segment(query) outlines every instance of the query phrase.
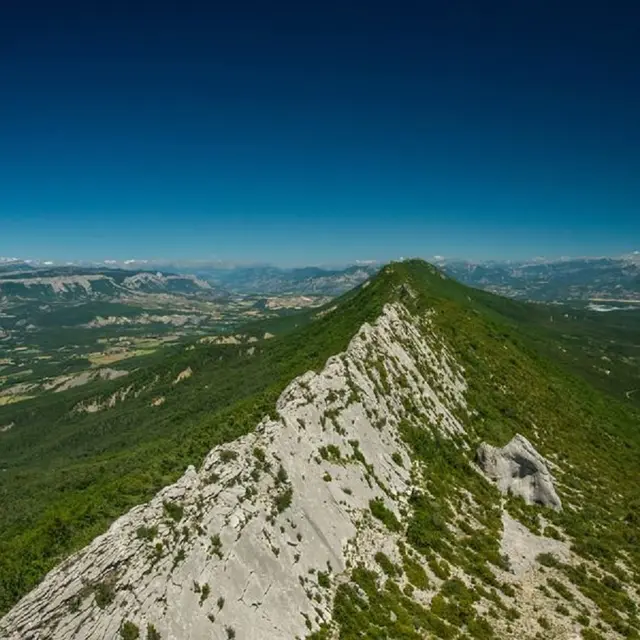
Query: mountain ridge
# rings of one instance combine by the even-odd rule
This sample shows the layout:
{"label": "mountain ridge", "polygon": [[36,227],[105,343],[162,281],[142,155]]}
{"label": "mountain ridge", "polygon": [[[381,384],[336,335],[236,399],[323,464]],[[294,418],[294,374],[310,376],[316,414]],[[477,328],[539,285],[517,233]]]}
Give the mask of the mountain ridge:
{"label": "mountain ridge", "polygon": [[[485,260],[475,261],[437,256],[433,262],[449,275],[466,284],[512,298],[542,302],[567,301],[578,303],[593,300],[640,302],[640,252],[631,252],[618,256],[583,257],[524,260]],[[85,269],[95,272],[115,271],[157,272],[178,274],[200,280],[200,284],[208,283],[219,289],[242,295],[340,295],[373,275],[382,267],[382,263],[368,261],[340,267],[314,266],[285,268],[267,264],[225,264],[218,262],[194,261],[131,260],[119,261],[108,260],[104,264],[91,262],[59,266],[50,263],[13,261],[0,264],[0,275],[14,268],[16,275],[31,274],[53,269],[72,271]]]}
{"label": "mountain ridge", "polygon": [[[319,621],[310,615],[311,630],[319,637],[358,637],[357,631],[382,626],[391,637],[413,637],[406,626],[408,616],[423,632],[453,638],[457,628],[471,637],[514,637],[513,621],[520,615],[538,633],[590,632],[583,619],[603,627],[592,636],[617,637],[638,628],[633,606],[638,594],[633,569],[638,559],[634,544],[633,493],[638,457],[637,414],[557,368],[525,343],[497,311],[485,305],[489,295],[461,286],[428,264],[413,261],[391,264],[329,312],[298,332],[258,347],[275,352],[286,344],[301,359],[286,371],[329,367],[325,356],[343,352],[359,331],[386,318],[390,304],[414,328],[419,342],[432,338],[436,360],[450,354],[466,381],[463,404],[456,404],[452,416],[465,429],[448,434],[447,420],[431,413],[410,380],[418,374],[439,402],[450,403],[456,396],[441,366],[435,375],[426,359],[409,374],[385,350],[384,343],[417,357],[408,326],[385,342],[370,333],[360,361],[361,388],[368,385],[370,401],[383,408],[387,397],[403,398],[390,413],[394,424],[376,427],[373,406],[358,413],[374,434],[389,434],[402,462],[389,467],[401,475],[411,470],[412,489],[402,512],[377,483],[388,484],[375,452],[348,444],[349,421],[344,416],[350,394],[348,381],[339,386],[345,398],[335,415],[324,401],[306,400],[304,384],[323,378],[322,373],[302,375],[295,401],[324,410],[325,432],[318,417],[315,429],[323,437],[336,438],[318,448],[319,467],[332,477],[297,486],[299,493],[316,486],[326,489],[343,469],[332,445],[366,473],[383,495],[382,501],[358,506],[363,518],[369,510],[365,535],[383,523],[384,557],[359,556],[337,576],[319,579],[315,590],[325,604]],[[499,446],[522,431],[554,466],[564,510],[557,513],[528,506],[511,497],[502,498],[473,467],[473,451],[483,441]],[[549,569],[532,559],[525,582],[514,580],[500,556],[514,534],[531,546],[566,541],[562,553],[547,560]],[[240,431],[248,433],[272,410],[283,378],[254,409]],[[563,606],[573,617],[554,611],[553,599],[537,587],[548,589],[551,576],[573,596]],[[180,393],[197,383],[204,370],[196,366]],[[593,591],[592,581],[606,577],[612,586],[598,594]],[[404,566],[402,575],[412,576],[416,598],[408,594],[410,585],[392,566]],[[94,589],[84,605],[104,618],[98,609]],[[487,607],[497,607],[495,630],[486,619]],[[214,637],[225,638],[227,622],[223,613],[220,622]],[[545,621],[538,620],[529,603],[544,607]],[[142,615],[122,622],[138,626],[148,623]],[[300,425],[290,424],[285,429],[303,436]],[[183,582],[180,593],[196,592]],[[514,600],[513,589],[528,597]],[[161,411],[175,401],[168,395]],[[613,548],[624,563],[616,565]],[[599,614],[588,613],[595,601]],[[187,360],[174,368],[173,379]],[[612,490],[622,496],[611,502]],[[200,600],[189,596],[195,609]],[[456,507],[462,499],[467,511]]]}
{"label": "mountain ridge", "polygon": [[[201,591],[193,591],[190,606],[181,596],[180,607],[190,625],[172,629],[176,637],[201,637],[212,633],[223,637],[225,628],[232,624],[242,638],[290,638],[306,632],[305,616],[317,616],[295,574],[283,569],[287,558],[302,574],[313,568],[323,572],[329,563],[337,573],[346,569],[341,546],[357,532],[339,503],[347,498],[354,509],[363,509],[372,500],[382,500],[386,495],[378,485],[368,486],[356,461],[352,469],[343,469],[337,460],[322,466],[313,461],[319,450],[336,450],[336,442],[373,461],[370,474],[394,493],[409,494],[409,472],[390,459],[399,448],[390,435],[374,428],[372,420],[354,405],[348,424],[341,436],[322,423],[324,409],[316,401],[305,401],[305,394],[321,394],[327,410],[338,411],[342,403],[331,396],[341,395],[344,376],[350,376],[355,389],[367,391],[358,355],[362,357],[371,341],[384,341],[391,355],[410,361],[407,351],[398,348],[393,337],[400,334],[409,339],[400,307],[388,307],[373,326],[365,324],[343,355],[330,358],[321,374],[306,374],[290,383],[277,402],[279,421],[263,420],[253,433],[211,452],[198,475],[192,467],[178,483],[166,489],[148,506],[155,513],[134,519],[127,525],[117,521],[95,551],[87,551],[83,564],[74,570],[72,558],[62,569],[66,576],[78,575],[67,587],[74,594],[63,598],[63,606],[84,589],[80,575],[95,584],[123,563],[118,550],[115,555],[107,550],[131,548],[136,544],[136,531],[143,526],[150,528],[161,518],[168,500],[187,512],[202,503],[203,550],[196,539],[194,547],[185,552],[183,579],[167,556],[163,565],[167,582],[209,584],[224,594],[225,606],[217,612],[217,604],[211,603],[217,622],[213,623],[200,602]],[[106,629],[92,626],[90,620],[74,617],[69,626],[44,632],[65,638],[80,624],[83,630],[74,637],[91,637],[116,634],[123,621],[112,613],[123,606],[115,599]],[[142,620],[141,627],[151,622],[163,636],[172,632],[161,620],[175,616],[170,604],[176,595],[167,592],[163,615]],[[153,592],[154,572],[147,564],[122,580],[138,586],[145,581]],[[232,480],[254,463],[266,479],[244,487]],[[222,562],[207,559],[206,548],[215,534],[221,539],[220,549],[231,549]],[[53,606],[53,620],[61,609],[55,606],[56,594],[49,586],[60,578],[56,575],[40,588]],[[461,429],[453,415],[431,394],[452,432]],[[36,594],[36,609],[24,612],[24,619],[47,623]],[[394,418],[388,407],[402,403],[388,396],[377,420]],[[326,495],[325,499],[305,494],[304,485],[314,482]],[[262,591],[261,602],[271,592],[274,602],[264,601],[256,607],[245,598]],[[336,482],[352,489],[349,496],[325,478],[329,468]],[[452,376],[449,389],[458,394],[461,381]],[[198,526],[183,515],[179,526]],[[194,569],[206,563],[211,566],[209,573]],[[30,633],[29,625],[18,628],[21,635]],[[361,445],[346,445],[357,435]],[[126,525],[130,534],[121,539],[120,532]],[[286,536],[277,526],[288,522]],[[439,361],[435,353],[425,352],[433,362]],[[386,450],[384,463],[377,457]],[[247,582],[235,583],[245,574]],[[374,410],[374,402],[369,404],[367,413]],[[118,591],[121,578],[112,587]],[[210,483],[212,474],[221,478]],[[373,387],[367,393],[375,398]],[[131,614],[123,609],[125,619]]]}

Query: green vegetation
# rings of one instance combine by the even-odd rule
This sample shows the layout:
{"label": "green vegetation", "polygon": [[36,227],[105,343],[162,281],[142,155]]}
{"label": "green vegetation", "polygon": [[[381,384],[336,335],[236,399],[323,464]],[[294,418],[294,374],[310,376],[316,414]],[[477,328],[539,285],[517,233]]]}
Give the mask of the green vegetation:
{"label": "green vegetation", "polygon": [[538,620],[538,624],[545,630],[549,630],[551,629],[551,625],[546,617],[539,617]]}
{"label": "green vegetation", "polygon": [[[352,571],[351,582],[342,584],[338,587],[333,614],[341,639],[348,640],[359,638],[389,638],[405,640],[420,640],[425,637],[435,637],[447,640],[460,637],[459,632],[465,629],[472,638],[485,639],[495,638],[488,622],[477,614],[473,606],[478,598],[459,581],[453,580],[445,585],[428,610],[402,592],[396,582],[389,578],[380,586],[374,573],[358,566]],[[321,640],[322,635],[315,635],[316,640]],[[367,598],[361,596],[362,591]]]}
{"label": "green vegetation", "polygon": [[374,557],[375,561],[379,564],[384,573],[389,577],[393,577],[400,572],[390,559],[382,552],[377,552]]}
{"label": "green vegetation", "polygon": [[330,582],[329,574],[325,572],[319,571],[317,573],[317,581],[319,586],[323,588],[329,588],[331,583]]}
{"label": "green vegetation", "polygon": [[147,625],[147,640],[161,640],[161,636],[154,625],[150,623],[150,624]]}
{"label": "green vegetation", "polygon": [[402,557],[403,563],[402,568],[410,584],[419,589],[426,590],[429,586],[429,581],[426,572],[420,563],[412,558],[406,553],[406,552],[402,552]]}
{"label": "green vegetation", "polygon": [[96,584],[93,589],[96,603],[99,608],[103,609],[112,603],[115,597],[115,591],[114,586],[111,580],[106,580]]}
{"label": "green vegetation", "polygon": [[163,504],[164,510],[167,516],[172,519],[176,522],[179,522],[183,518],[184,510],[182,505],[178,503],[174,503],[165,501]]}
{"label": "green vegetation", "polygon": [[237,459],[238,455],[236,451],[224,449],[220,452],[220,460],[223,462],[229,462],[234,460]]}
{"label": "green vegetation", "polygon": [[137,537],[144,540],[151,541],[157,536],[158,530],[157,526],[149,527],[142,526],[137,529],[136,533]]}
{"label": "green vegetation", "polygon": [[340,450],[336,445],[330,444],[329,445],[320,447],[319,452],[322,458],[322,459],[334,462],[341,462],[342,458]]}
{"label": "green vegetation", "polygon": [[210,587],[208,583],[204,583],[201,588],[200,593],[200,600],[199,602],[201,606],[206,601],[209,596],[211,591]]}
{"label": "green vegetation", "polygon": [[544,554],[540,554],[536,557],[536,561],[544,566],[549,567],[556,567],[560,565],[557,559],[552,554],[546,553],[542,553]]}
{"label": "green vegetation", "polygon": [[390,531],[397,532],[401,531],[402,527],[395,514],[386,507],[382,499],[376,499],[370,501],[369,505],[372,515],[383,523]]}
{"label": "green vegetation", "polygon": [[[599,564],[606,572],[615,573],[615,559],[622,551],[636,567],[639,561],[637,503],[631,487],[637,486],[640,455],[640,434],[636,427],[638,414],[599,392],[547,359],[547,351],[535,347],[540,334],[528,334],[524,325],[511,321],[515,311],[529,307],[476,291],[463,302],[459,297],[470,290],[445,282],[451,295],[433,321],[461,362],[470,385],[468,397],[475,414],[464,415],[472,452],[480,440],[503,445],[519,430],[549,455],[555,452],[560,486],[565,488],[565,505],[573,503],[576,507],[559,513],[544,511],[555,529],[562,529],[575,539],[574,551]],[[417,457],[429,464],[429,497],[414,496],[415,512],[407,533],[408,540],[430,559],[429,566],[435,569],[434,552],[487,584],[499,588],[486,563],[502,566],[496,543],[500,527],[495,497],[486,483],[478,483],[476,474],[468,474],[468,465],[460,449],[438,440],[436,429],[431,433],[405,424],[405,437]],[[618,632],[626,630],[620,614],[630,610],[625,597],[611,587],[596,589],[597,578],[589,573],[562,568],[574,584],[600,607],[600,615]],[[441,527],[455,518],[448,505],[461,500],[450,487],[467,489],[481,507],[472,513],[484,526],[483,531],[450,545],[451,535]],[[525,507],[520,501],[509,500],[509,510],[535,531],[539,527],[535,508]],[[549,583],[568,601],[573,595],[559,583]],[[423,304],[434,292],[415,283],[413,289],[425,293]],[[542,556],[542,561],[549,566],[558,565],[553,556]],[[620,495],[620,499],[612,501],[611,495]]]}
{"label": "green vegetation", "polygon": [[185,560],[186,556],[186,552],[183,548],[179,548],[173,559],[172,566],[172,571],[181,563]]}
{"label": "green vegetation", "polygon": [[552,577],[547,580],[548,585],[553,589],[563,598],[568,601],[573,601],[574,597],[570,590],[562,583]]}
{"label": "green vegetation", "polygon": [[211,537],[210,553],[217,555],[221,560],[223,556],[222,553],[222,544],[221,539],[219,534],[216,534]]}
{"label": "green vegetation", "polygon": [[140,633],[139,629],[137,625],[130,621],[125,621],[122,625],[120,629],[120,635],[123,640],[136,640],[140,637]]}
{"label": "green vegetation", "polygon": [[286,471],[282,465],[280,465],[278,471],[276,475],[276,485],[280,485],[285,483],[288,482],[288,476]]}
{"label": "green vegetation", "polygon": [[291,505],[293,493],[293,490],[290,486],[276,496],[275,501],[275,506],[278,513],[282,513]]}

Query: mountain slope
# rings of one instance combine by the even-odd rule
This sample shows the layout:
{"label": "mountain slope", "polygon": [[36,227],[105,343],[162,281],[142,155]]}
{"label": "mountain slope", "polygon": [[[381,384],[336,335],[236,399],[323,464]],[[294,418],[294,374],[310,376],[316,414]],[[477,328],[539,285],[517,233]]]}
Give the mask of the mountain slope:
{"label": "mountain slope", "polygon": [[[372,283],[365,300],[348,293],[339,314],[327,314],[284,339],[268,339],[254,344],[196,345],[190,349],[177,351],[159,365],[129,374],[126,384],[104,383],[98,388],[77,389],[12,406],[0,406],[0,425],[14,425],[2,434],[0,488],[1,501],[16,508],[0,511],[0,611],[4,611],[72,550],[86,544],[119,514],[153,496],[160,488],[177,479],[188,464],[199,464],[214,444],[232,439],[255,428],[264,415],[272,411],[279,394],[292,379],[311,368],[321,367],[329,356],[344,349],[361,324],[378,316],[388,284],[383,281]],[[110,407],[105,411],[82,413],[75,408],[87,405]],[[190,369],[196,374],[178,385],[173,384],[181,372]],[[156,411],[153,402],[165,400]]]}
{"label": "mountain slope", "polygon": [[[257,376],[245,395],[207,404],[201,400],[223,349],[181,355],[166,382],[155,382],[156,371],[131,383],[133,397],[67,427],[61,411],[58,426],[68,431],[68,448],[97,429],[113,443],[101,445],[118,459],[122,490],[142,477],[132,462],[125,464],[127,444],[151,478],[168,460],[152,456],[148,447],[175,447],[174,469],[184,460],[196,462],[204,448],[246,433],[239,441],[212,449],[200,471],[189,470],[178,483],[115,523],[109,531],[56,570],[0,623],[8,637],[75,637],[110,637],[152,624],[161,637],[296,637],[313,631],[316,638],[345,637],[523,637],[523,628],[547,638],[582,631],[585,638],[637,636],[638,566],[637,488],[640,451],[636,413],[564,372],[529,346],[512,322],[486,303],[489,298],[446,278],[423,262],[392,264],[337,308],[289,336],[259,344],[251,356],[239,346],[221,371],[230,384],[267,365],[270,376]],[[498,491],[473,463],[480,442],[503,446],[519,432],[547,459],[564,511],[539,507]],[[3,535],[3,576],[23,577],[5,560],[22,551],[22,561],[41,552],[41,566],[51,566],[69,547],[77,546],[103,523],[82,499],[109,503],[109,461],[101,458],[103,478],[93,479],[92,490],[64,496],[73,506],[36,529],[36,537]],[[169,438],[158,424],[155,441],[124,425],[127,408],[147,406],[161,390],[164,400],[154,415],[157,423],[167,411],[169,425],[185,424],[178,407],[196,401],[188,426]],[[30,454],[18,435],[25,424],[10,429],[14,444],[3,464],[13,463],[16,475]],[[174,382],[190,357],[193,375],[182,382]],[[133,501],[153,489],[150,482],[129,492]],[[317,366],[318,374],[308,373],[287,384],[291,378]],[[92,455],[87,442],[76,454]]]}

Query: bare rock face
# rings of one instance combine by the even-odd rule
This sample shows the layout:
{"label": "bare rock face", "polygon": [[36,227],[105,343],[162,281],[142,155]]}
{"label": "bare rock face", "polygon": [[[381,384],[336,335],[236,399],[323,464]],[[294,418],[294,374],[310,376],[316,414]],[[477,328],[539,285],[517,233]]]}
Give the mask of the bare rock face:
{"label": "bare rock face", "polygon": [[118,638],[123,625],[135,625],[143,637],[159,637],[163,640],[201,639],[284,640],[303,638],[331,618],[332,600],[345,568],[374,557],[384,539],[393,550],[397,541],[371,516],[370,501],[381,501],[401,520],[412,490],[409,451],[398,435],[398,424],[407,417],[407,406],[416,420],[438,425],[444,437],[464,432],[455,410],[465,405],[466,382],[457,363],[431,329],[429,318],[413,318],[401,304],[387,305],[376,323],[363,325],[344,352],[330,358],[320,373],[309,372],[292,381],[277,401],[277,419],[266,417],[251,434],[212,449],[199,470],[191,466],[178,482],[115,521],[108,531],[54,569],[0,621],[0,638],[12,640],[85,640]]}
{"label": "bare rock face", "polygon": [[511,573],[521,579],[529,571],[536,566],[537,557],[542,554],[550,554],[562,562],[569,562],[571,558],[570,548],[567,542],[536,535],[520,522],[512,518],[507,512],[503,512],[502,517],[503,528],[500,547],[501,553],[508,557]]}
{"label": "bare rock face", "polygon": [[553,478],[547,467],[547,462],[524,436],[517,434],[504,448],[498,448],[486,443],[481,444],[477,452],[477,461],[481,469],[491,480],[495,482],[502,493],[510,493],[517,496],[521,496],[528,504],[538,504],[551,507],[556,510],[562,510],[561,502],[556,492],[553,482]]}

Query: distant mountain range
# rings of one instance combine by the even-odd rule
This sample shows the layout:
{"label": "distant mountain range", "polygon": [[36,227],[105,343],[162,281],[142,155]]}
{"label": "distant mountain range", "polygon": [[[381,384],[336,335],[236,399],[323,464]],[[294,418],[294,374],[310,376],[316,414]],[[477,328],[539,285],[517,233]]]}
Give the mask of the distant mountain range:
{"label": "distant mountain range", "polygon": [[365,281],[379,269],[378,265],[352,266],[342,269],[326,269],[315,267],[287,269],[271,266],[230,267],[206,264],[198,265],[158,264],[149,265],[143,270],[131,264],[120,266],[76,265],[45,266],[40,263],[6,260],[0,263],[0,296],[14,296],[43,299],[54,297],[67,299],[101,297],[118,297],[133,293],[167,293],[210,297],[214,295],[221,296],[228,293],[247,295],[310,295],[333,296],[342,294]]}
{"label": "distant mountain range", "polygon": [[164,294],[214,297],[224,295],[209,283],[192,275],[184,274],[167,274],[160,272],[131,271],[120,269],[101,269],[71,266],[65,266],[40,269],[23,264],[17,264],[10,268],[5,264],[0,270],[0,299],[52,301],[67,301],[72,302],[93,299],[110,299],[142,294]]}
{"label": "distant mountain range", "polygon": [[[75,295],[93,291],[103,295],[121,295],[122,289],[146,292],[162,292],[208,296],[225,292],[247,295],[339,295],[360,284],[377,272],[382,265],[377,263],[358,264],[340,268],[307,267],[285,268],[268,265],[236,265],[219,262],[181,262],[134,260],[58,265],[46,262],[0,258],[0,296],[17,292],[44,295],[53,292]],[[516,299],[551,302],[556,301],[640,301],[640,251],[620,256],[565,258],[551,260],[540,258],[528,261],[490,261],[478,262],[437,257],[432,261],[451,276],[466,284]],[[17,282],[30,278],[30,283]]]}
{"label": "distant mountain range", "polygon": [[539,301],[605,300],[640,301],[640,252],[625,256],[610,258],[579,258],[550,261],[540,260],[520,263],[498,262],[473,263],[465,261],[445,261],[440,265],[448,274],[466,284],[516,299]]}
{"label": "distant mountain range", "polygon": [[317,267],[286,269],[270,266],[240,267],[230,268],[202,267],[195,272],[198,276],[235,293],[270,295],[276,294],[283,295],[289,294],[300,295],[338,295],[347,291],[362,283],[378,271],[379,265],[356,266],[339,269],[325,269]]}

